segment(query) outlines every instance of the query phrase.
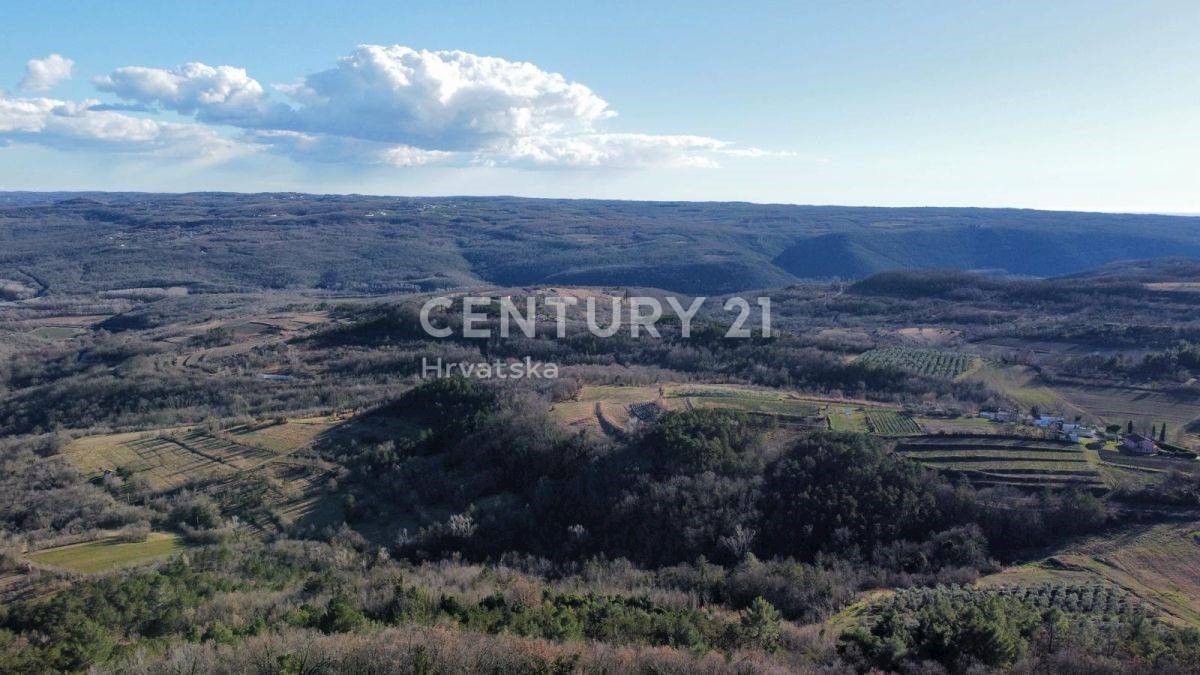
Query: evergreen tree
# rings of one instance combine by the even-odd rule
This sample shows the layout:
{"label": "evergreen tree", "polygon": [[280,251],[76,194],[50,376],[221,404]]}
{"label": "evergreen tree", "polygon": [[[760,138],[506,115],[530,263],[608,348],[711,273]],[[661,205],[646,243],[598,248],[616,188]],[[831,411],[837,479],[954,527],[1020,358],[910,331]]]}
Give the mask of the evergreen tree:
{"label": "evergreen tree", "polygon": [[777,651],[780,647],[781,635],[781,616],[774,606],[760,596],[756,598],[748,609],[744,611],[741,620],[741,636],[744,643],[754,646],[769,652]]}
{"label": "evergreen tree", "polygon": [[1159,442],[1164,443],[1166,442],[1166,430],[1167,426],[1164,421],[1160,430],[1159,435],[1159,439],[1158,437]]}

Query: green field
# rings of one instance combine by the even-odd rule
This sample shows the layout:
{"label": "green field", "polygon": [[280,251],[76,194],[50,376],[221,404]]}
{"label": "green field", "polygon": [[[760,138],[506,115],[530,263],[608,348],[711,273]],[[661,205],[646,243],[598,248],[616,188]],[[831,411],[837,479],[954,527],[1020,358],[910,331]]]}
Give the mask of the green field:
{"label": "green field", "polygon": [[144,542],[121,542],[115,535],[87,542],[47,549],[30,554],[29,558],[36,564],[65,569],[88,574],[134,566],[163,558],[183,548],[177,536],[173,534],[155,532],[150,534]]}
{"label": "green field", "polygon": [[872,432],[879,435],[890,436],[901,436],[918,434],[922,433],[922,428],[912,417],[892,410],[868,410],[866,414],[866,419]]}
{"label": "green field", "polygon": [[834,431],[851,432],[868,432],[868,427],[866,413],[861,407],[835,404],[831,403],[827,409],[827,416],[830,429]]}
{"label": "green field", "polygon": [[898,347],[887,347],[866,352],[858,358],[858,363],[895,368],[922,375],[952,379],[971,369],[977,357],[971,355],[935,350]]}

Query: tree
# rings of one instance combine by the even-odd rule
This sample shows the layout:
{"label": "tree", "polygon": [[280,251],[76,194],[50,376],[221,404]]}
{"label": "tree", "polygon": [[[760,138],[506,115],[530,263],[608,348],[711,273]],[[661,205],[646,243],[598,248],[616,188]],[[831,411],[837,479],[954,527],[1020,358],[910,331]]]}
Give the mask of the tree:
{"label": "tree", "polygon": [[326,633],[342,633],[352,631],[366,623],[366,617],[354,607],[345,595],[339,593],[331,597],[323,614],[319,620],[319,629]]}
{"label": "tree", "polygon": [[1160,443],[1166,443],[1166,432],[1167,426],[1164,421],[1160,430],[1158,439]]}
{"label": "tree", "polygon": [[770,652],[779,650],[781,639],[781,616],[778,610],[760,596],[755,598],[750,607],[742,613],[740,627],[740,636],[744,645],[752,646]]}
{"label": "tree", "polygon": [[877,546],[901,539],[921,540],[946,526],[948,517],[940,509],[936,491],[946,484],[936,475],[901,457],[888,454],[875,439],[860,435],[823,432],[806,436],[767,469],[760,502],[762,533],[758,541],[764,552],[810,560],[820,551],[851,554],[854,549],[867,554]]}
{"label": "tree", "polygon": [[1127,422],[1127,433],[1129,434],[1133,434],[1134,432],[1134,424],[1132,420],[1131,420]]}

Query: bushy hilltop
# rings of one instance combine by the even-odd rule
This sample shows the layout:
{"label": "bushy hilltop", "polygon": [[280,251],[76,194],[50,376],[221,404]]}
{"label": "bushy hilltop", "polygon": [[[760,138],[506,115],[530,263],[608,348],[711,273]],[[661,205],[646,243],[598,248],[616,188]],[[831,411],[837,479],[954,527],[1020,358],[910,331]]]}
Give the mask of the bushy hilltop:
{"label": "bushy hilltop", "polygon": [[802,279],[862,277],[882,270],[932,268],[995,270],[1037,277],[1068,274],[1120,260],[1200,255],[1200,218],[995,209],[830,207],[713,203],[527,199],[507,197],[416,198],[274,194],[0,193],[0,264],[5,280],[45,294],[184,286],[194,291],[317,288],[352,293],[427,290],[484,282],[506,285],[549,284],[643,286],[683,292],[715,294],[785,285]]}

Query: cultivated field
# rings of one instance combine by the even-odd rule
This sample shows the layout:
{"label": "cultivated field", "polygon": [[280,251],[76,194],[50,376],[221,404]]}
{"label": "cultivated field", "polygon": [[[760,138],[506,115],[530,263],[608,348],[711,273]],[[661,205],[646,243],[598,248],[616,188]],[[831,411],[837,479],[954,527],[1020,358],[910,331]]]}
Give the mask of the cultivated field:
{"label": "cultivated field", "polygon": [[1102,489],[1104,484],[1093,460],[1080,445],[1039,439],[980,435],[976,436],[930,436],[903,439],[896,447],[896,451],[913,460],[948,473],[965,477],[977,485],[1006,485],[1037,488],[1060,488],[1073,487]]}
{"label": "cultivated field", "polygon": [[932,588],[912,588],[900,590],[874,604],[868,611],[872,614],[891,607],[904,613],[916,613],[932,604],[946,602],[959,603],[985,599],[990,596],[1000,596],[1016,600],[1041,613],[1052,608],[1067,614],[1089,619],[1106,621],[1123,620],[1151,613],[1137,597],[1121,587],[1098,580],[1082,583],[1065,583],[1049,580],[1031,584],[968,586],[939,586]]}
{"label": "cultivated field", "polygon": [[890,347],[866,352],[857,359],[860,363],[898,368],[902,370],[933,377],[955,378],[971,369],[977,358],[971,355],[937,350],[896,347]]}
{"label": "cultivated field", "polygon": [[98,476],[108,471],[128,474],[145,479],[151,489],[158,491],[172,489],[193,480],[218,478],[238,472],[252,470],[309,444],[334,424],[331,418],[308,418],[280,423],[237,427],[214,437],[199,429],[176,428],[150,432],[138,432],[86,437],[73,441],[63,453],[86,476]]}
{"label": "cultivated field", "polygon": [[868,410],[865,414],[869,429],[875,434],[887,436],[900,436],[913,435],[922,433],[922,428],[913,418],[905,414],[890,410]]}
{"label": "cultivated field", "polygon": [[1138,526],[1121,534],[1090,538],[1046,559],[1008,569],[980,580],[980,584],[986,586],[1039,583],[1048,581],[1064,583],[1110,583],[1121,587],[1140,600],[1161,610],[1173,621],[1200,626],[1200,536],[1200,522],[1175,522]]}
{"label": "cultivated field", "polygon": [[163,558],[183,548],[177,535],[152,531],[144,542],[122,542],[115,536],[109,536],[91,541],[37,551],[28,556],[35,564],[89,574],[134,566]]}

